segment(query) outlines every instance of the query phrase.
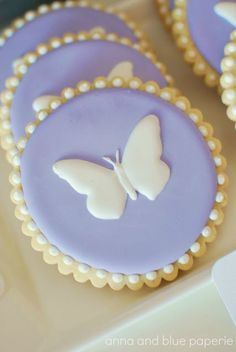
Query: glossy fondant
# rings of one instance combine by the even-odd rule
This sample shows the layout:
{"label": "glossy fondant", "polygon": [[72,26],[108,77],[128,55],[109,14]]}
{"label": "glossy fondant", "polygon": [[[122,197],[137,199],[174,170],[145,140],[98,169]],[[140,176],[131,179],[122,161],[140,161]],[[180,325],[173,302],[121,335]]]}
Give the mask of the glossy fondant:
{"label": "glossy fondant", "polygon": [[[216,4],[220,3],[225,1],[213,0],[187,0],[187,21],[191,37],[195,45],[201,54],[214,70],[215,69],[220,75],[221,69],[220,65],[221,61],[224,56],[224,48],[229,40],[230,34],[234,28],[227,20],[221,17],[216,13],[214,8]],[[231,0],[231,2],[236,3],[236,0]]]}

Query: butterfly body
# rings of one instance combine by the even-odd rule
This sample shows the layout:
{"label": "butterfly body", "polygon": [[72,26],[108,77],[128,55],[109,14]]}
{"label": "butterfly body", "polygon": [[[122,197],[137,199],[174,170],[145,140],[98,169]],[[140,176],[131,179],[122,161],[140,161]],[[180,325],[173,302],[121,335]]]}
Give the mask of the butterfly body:
{"label": "butterfly body", "polygon": [[103,159],[112,165],[114,169],[114,171],[121,185],[132,200],[137,200],[137,194],[131,183],[128,178],[122,165],[119,160],[119,152],[117,149],[116,154],[116,160],[114,163],[111,159],[107,157],[103,157]]}

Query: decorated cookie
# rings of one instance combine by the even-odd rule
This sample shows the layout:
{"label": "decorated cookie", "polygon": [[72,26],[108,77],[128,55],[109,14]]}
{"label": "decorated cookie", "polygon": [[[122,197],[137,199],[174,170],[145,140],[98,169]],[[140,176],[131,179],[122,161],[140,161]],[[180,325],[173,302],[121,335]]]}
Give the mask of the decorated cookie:
{"label": "decorated cookie", "polygon": [[17,59],[35,48],[39,44],[47,41],[52,37],[56,37],[61,36],[65,33],[71,32],[75,33],[84,30],[89,30],[95,27],[102,27],[107,31],[117,33],[118,35],[127,37],[134,42],[143,38],[143,34],[134,22],[129,20],[125,14],[117,12],[113,9],[106,9],[100,4],[95,4],[86,0],[78,1],[73,1],[69,0],[64,2],[55,2],[50,5],[41,5],[37,10],[27,12],[23,18],[19,18],[14,21],[10,27],[5,29],[0,37],[0,59],[1,63],[0,78],[0,90],[3,89],[5,80],[11,73],[12,63]]}
{"label": "decorated cookie", "polygon": [[230,34],[236,26],[233,23],[235,19],[235,10],[236,0],[227,1],[223,0],[177,0],[175,9],[173,12],[173,32],[176,38],[177,45],[184,51],[185,60],[193,65],[194,71],[197,75],[203,76],[205,81],[208,86],[214,87],[219,85],[219,78],[222,72],[221,67],[221,62],[224,56],[224,48],[229,40]]}
{"label": "decorated cookie", "polygon": [[[154,80],[162,87],[172,83],[172,79],[166,72],[164,65],[158,62],[152,52],[144,51],[138,43],[134,44],[127,38],[120,38],[114,34],[104,34],[93,30],[92,32],[66,35],[62,38],[52,39],[46,44],[42,44],[33,52],[26,54],[22,60],[22,64],[15,69],[15,74],[6,80],[6,90],[1,94],[1,98],[3,106],[0,113],[2,120],[1,125],[2,145],[5,149],[9,149],[24,134],[25,126],[33,120],[35,114],[33,110],[37,111],[44,108],[45,103],[59,95],[61,91],[65,86],[74,87],[78,80],[90,81],[99,76],[104,76],[110,78],[118,76],[128,80],[133,76],[137,76],[146,81],[150,80]],[[43,53],[40,48],[44,48]]]}
{"label": "decorated cookie", "polygon": [[170,28],[172,24],[172,17],[171,13],[174,8],[174,0],[156,0],[157,3],[160,16],[163,22],[167,28]]}
{"label": "decorated cookie", "polygon": [[224,171],[226,163],[221,153],[221,144],[213,135],[212,127],[203,121],[201,113],[191,107],[187,98],[176,96],[172,87],[161,88],[154,82],[142,83],[139,78],[124,79],[116,77],[110,81],[104,78],[98,78],[92,83],[82,81],[73,89],[63,89],[59,100],[51,101],[48,108],[37,113],[37,120],[29,124],[19,146],[19,151],[13,158],[14,169],[10,176],[10,181],[14,187],[11,197],[16,206],[16,215],[22,222],[23,233],[31,237],[32,245],[35,249],[43,252],[44,260],[50,264],[57,264],[60,273],[73,275],[76,281],[83,282],[90,280],[96,288],[108,284],[117,291],[126,285],[132,289],[139,289],[145,284],[151,287],[157,287],[163,279],[169,281],[176,279],[179,270],[189,270],[193,263],[193,258],[201,256],[205,251],[207,242],[213,241],[216,236],[216,228],[223,220],[222,208],[226,203],[225,187],[228,181]]}

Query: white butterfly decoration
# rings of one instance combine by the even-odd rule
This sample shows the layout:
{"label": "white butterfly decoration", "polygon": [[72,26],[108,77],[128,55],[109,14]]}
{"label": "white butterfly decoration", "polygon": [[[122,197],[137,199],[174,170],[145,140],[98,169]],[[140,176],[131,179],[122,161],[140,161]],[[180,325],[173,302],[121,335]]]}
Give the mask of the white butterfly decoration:
{"label": "white butterfly decoration", "polygon": [[[133,71],[133,65],[131,62],[127,61],[123,61],[114,66],[114,67],[110,72],[107,77],[108,80],[111,80],[116,77],[121,77],[125,80],[129,80],[130,79],[134,76]],[[40,110],[48,108],[51,102],[60,97],[53,95],[44,95],[37,98],[33,101],[33,109],[35,112],[39,112]]]}
{"label": "white butterfly decoration", "polygon": [[236,3],[234,2],[230,2],[221,2],[215,5],[214,8],[215,12],[220,16],[224,18],[231,24],[236,27]]}
{"label": "white butterfly decoration", "polygon": [[104,167],[94,163],[78,159],[60,160],[53,165],[53,171],[61,178],[68,182],[75,191],[79,193],[87,196],[87,210],[95,217],[101,219],[119,219],[122,215],[126,205],[127,193],[132,200],[137,200],[137,192],[145,196],[152,201],[158,196],[168,182],[170,175],[170,169],[167,164],[160,159],[162,154],[162,144],[160,134],[160,125],[158,117],[152,114],[145,117],[136,125],[129,138],[123,154],[122,163],[119,159],[119,151],[116,152],[116,160],[114,161],[107,157],[102,158],[113,166],[113,170]]}

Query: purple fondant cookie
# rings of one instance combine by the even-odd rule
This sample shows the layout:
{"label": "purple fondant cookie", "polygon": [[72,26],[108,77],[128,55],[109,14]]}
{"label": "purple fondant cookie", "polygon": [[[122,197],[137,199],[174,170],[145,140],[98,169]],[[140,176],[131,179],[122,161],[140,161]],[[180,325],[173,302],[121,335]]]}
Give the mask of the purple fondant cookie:
{"label": "purple fondant cookie", "polygon": [[99,288],[108,283],[113,289],[121,289],[125,284],[134,289],[140,288],[144,283],[151,287],[157,287],[163,279],[170,281],[176,278],[179,270],[191,269],[193,258],[204,254],[206,243],[215,239],[216,227],[223,219],[222,207],[226,204],[225,187],[228,179],[224,173],[225,159],[220,153],[222,145],[212,134],[212,126],[202,121],[202,113],[192,108],[186,98],[177,96],[172,88],[159,88],[155,82],[142,83],[138,78],[131,78],[127,83],[121,78],[115,78],[110,81],[98,77],[93,83],[80,82],[75,89],[64,89],[59,100],[52,101],[47,109],[39,111],[36,120],[27,126],[26,136],[21,139],[20,150],[13,160],[14,170],[9,178],[14,187],[11,197],[16,205],[16,216],[23,221],[23,232],[32,237],[32,244],[35,249],[43,251],[46,262],[58,264],[59,271],[65,274],[73,273],[75,279],[80,282],[89,280]]}
{"label": "purple fondant cookie", "polygon": [[173,20],[174,18],[173,30],[178,46],[184,50],[184,56],[186,61],[193,64],[194,72],[198,75],[203,76],[207,85],[213,87],[219,85],[219,77],[222,72],[221,67],[221,61],[224,56],[224,48],[229,40],[230,34],[235,27],[232,17],[236,12],[234,8],[236,4],[236,0],[227,1],[223,0],[185,0],[181,1],[176,1],[176,6],[173,12]]}
{"label": "purple fondant cookie", "polygon": [[172,23],[172,14],[171,16],[172,11],[174,8],[174,0],[156,0],[160,16],[160,17],[167,28],[170,28]]}
{"label": "purple fondant cookie", "polygon": [[[67,35],[62,38],[58,38],[51,41],[45,45],[40,46],[42,53],[38,49],[25,56],[22,62],[15,71],[15,76],[6,81],[6,89],[2,96],[2,102],[6,108],[10,109],[8,118],[5,117],[2,122],[2,144],[7,150],[13,141],[17,142],[24,133],[25,127],[34,117],[33,105],[36,110],[42,109],[43,106],[39,103],[43,101],[40,97],[57,96],[65,86],[70,87],[74,87],[79,80],[92,80],[98,76],[120,76],[128,79],[132,76],[137,76],[146,81],[153,80],[157,82],[161,88],[172,83],[172,79],[166,72],[165,66],[157,61],[153,53],[145,51],[136,44],[132,44],[130,40],[126,38],[120,38],[116,35],[112,34],[105,34],[93,31],[89,33],[82,32],[76,35]],[[13,93],[10,100],[7,99],[7,95]],[[13,139],[8,144],[8,139],[13,135]]]}
{"label": "purple fondant cookie", "polygon": [[106,9],[100,4],[90,4],[89,1],[71,1],[55,2],[50,5],[42,5],[37,10],[27,12],[24,17],[15,20],[10,27],[5,29],[0,37],[0,60],[1,64],[0,77],[0,90],[3,89],[5,79],[11,74],[12,64],[18,58],[35,48],[39,44],[48,40],[52,37],[62,36],[64,33],[71,32],[75,33],[84,30],[89,30],[94,27],[102,27],[107,31],[117,33],[118,35],[127,37],[134,41],[136,41],[143,38],[143,33],[138,29],[136,24],[126,18],[128,16],[111,9]]}

